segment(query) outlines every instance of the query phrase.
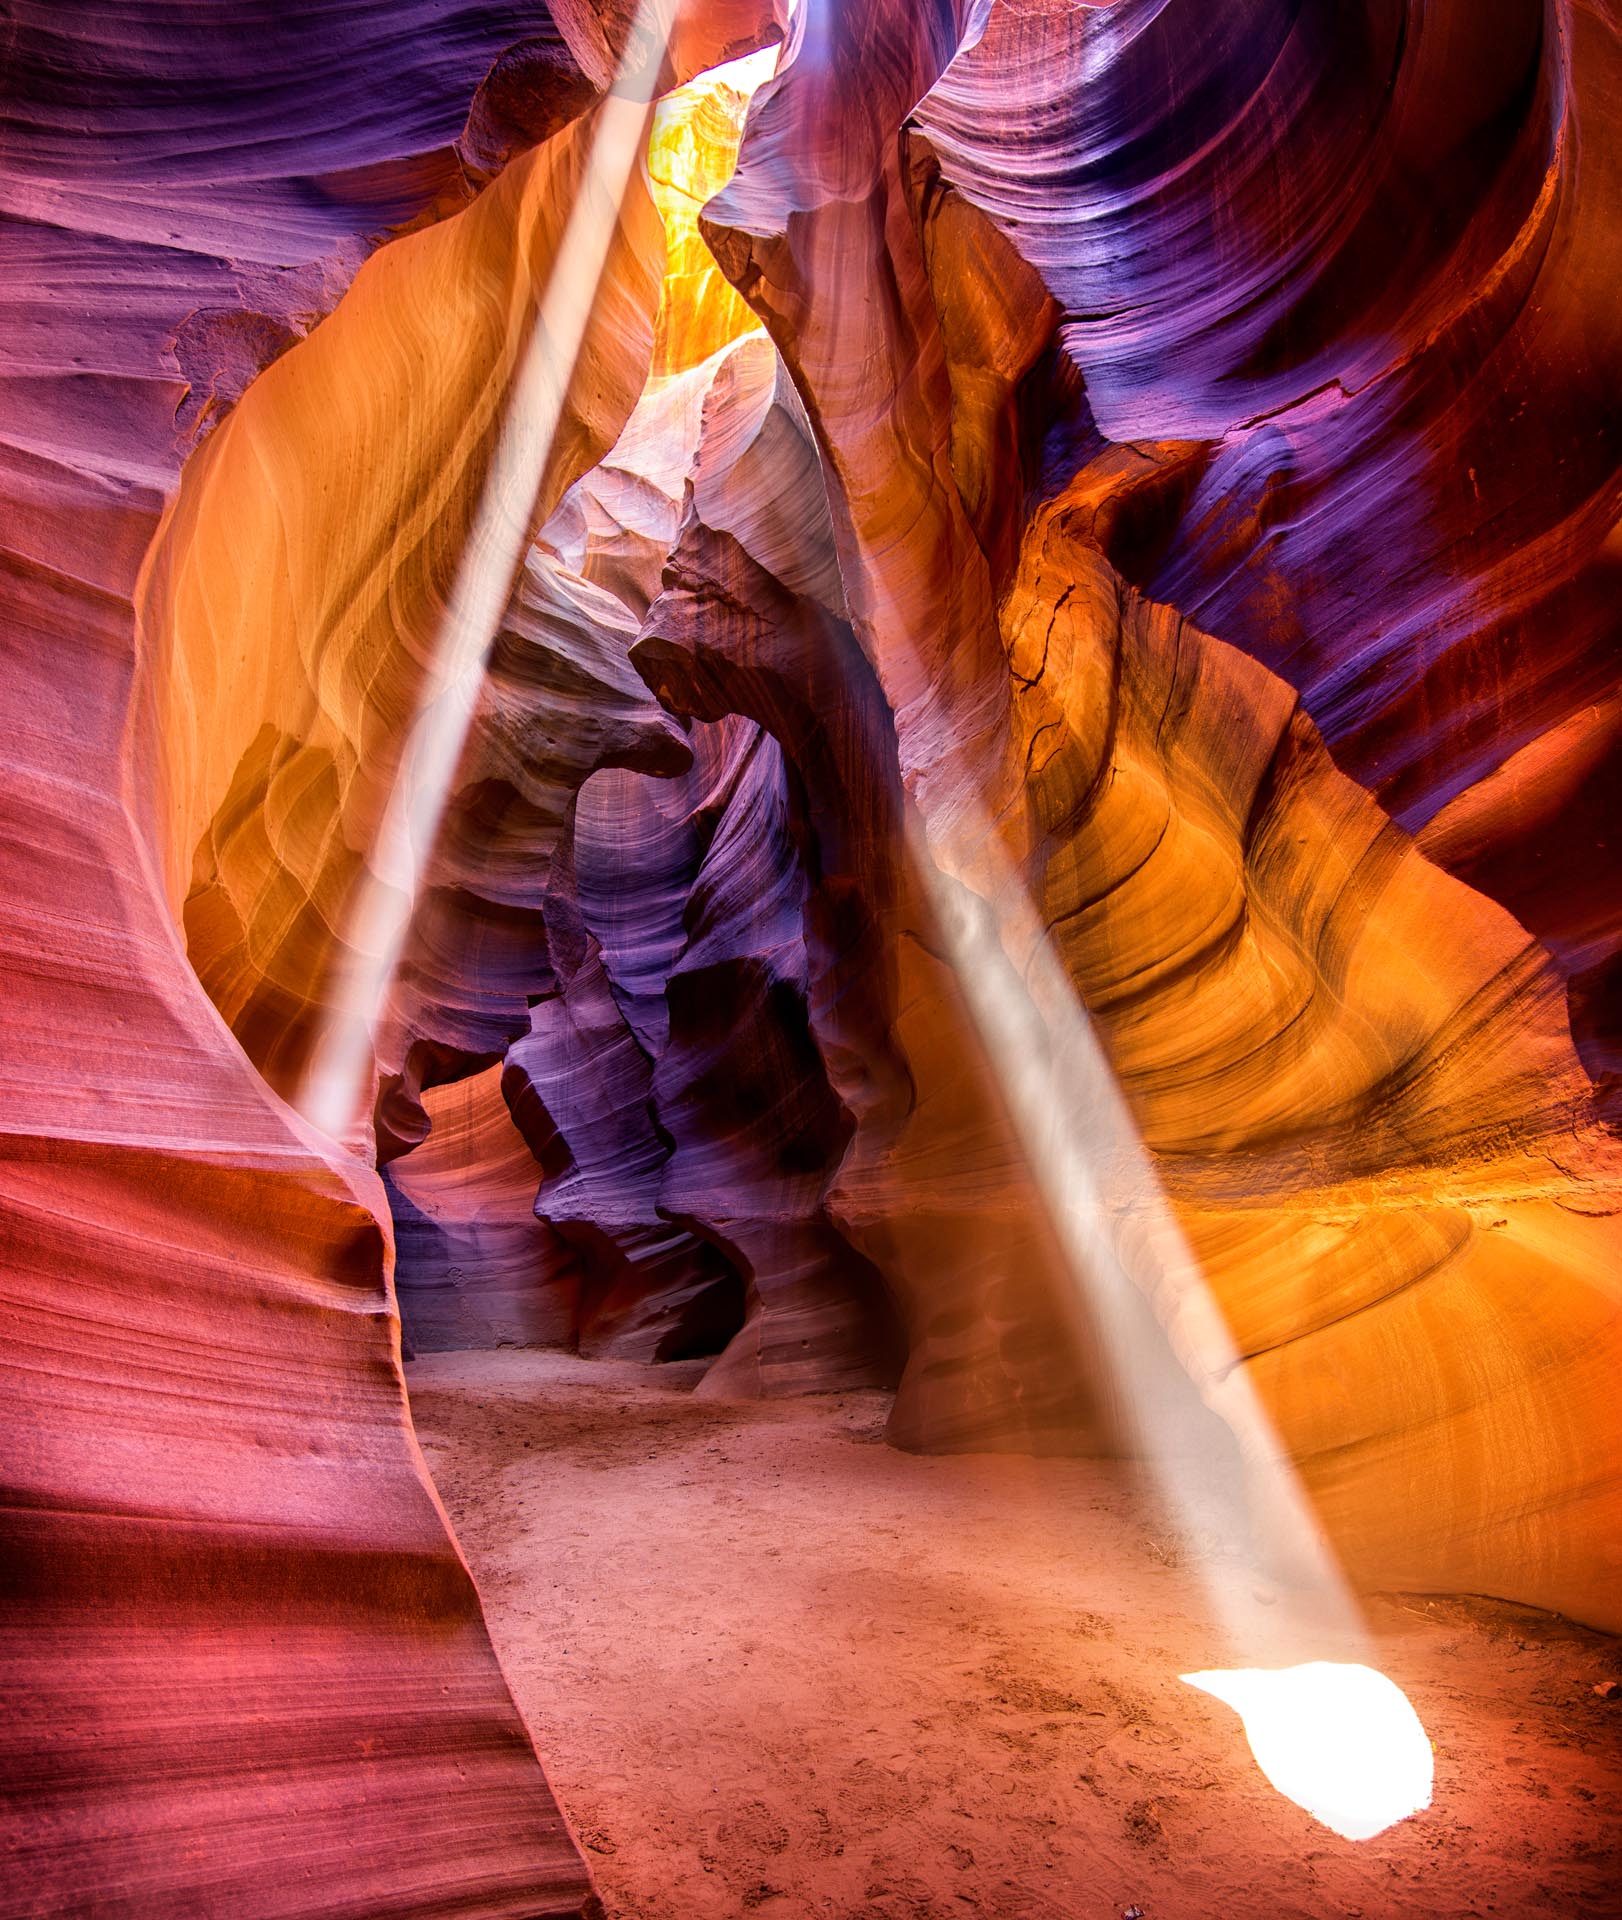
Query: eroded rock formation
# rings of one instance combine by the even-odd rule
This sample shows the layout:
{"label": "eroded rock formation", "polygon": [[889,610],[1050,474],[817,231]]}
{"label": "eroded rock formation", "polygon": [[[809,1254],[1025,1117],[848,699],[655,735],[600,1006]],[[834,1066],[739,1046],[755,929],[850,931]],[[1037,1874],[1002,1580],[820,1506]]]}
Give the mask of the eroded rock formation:
{"label": "eroded rock formation", "polygon": [[[1108,1448],[1122,1443],[1110,1380],[938,917],[943,896],[984,918],[1035,1045],[1039,949],[1103,1044],[1153,1167],[1334,1542],[1361,1583],[1492,1592],[1620,1626],[1618,1357],[1616,694],[1618,22],[1598,4],[885,0],[798,8],[783,58],[671,93],[629,192],[378,1036],[367,1139],[327,1139],[289,1106],[361,944],[351,911],[419,710],[530,329],[634,10],[625,0],[396,10],[304,7],[43,10],[12,23],[4,156],[5,797],[7,1522],[27,1616],[6,1644],[23,1911],[569,1915],[589,1887],[503,1683],[408,1424],[393,1294],[423,1345],[553,1342],[635,1359],[709,1358],[702,1394],[896,1386],[891,1438],[913,1448]],[[672,84],[775,38],[789,9],[731,1],[684,11],[663,78]]]}
{"label": "eroded rock formation", "polygon": [[[348,866],[363,855],[369,769],[388,758],[460,523],[481,482],[491,420],[604,76],[575,74],[552,120],[476,200],[457,150],[471,102],[506,51],[548,23],[542,7],[412,8],[382,16],[320,6],[33,11],[5,28],[4,686],[16,721],[5,755],[4,1311],[6,1544],[6,1912],[561,1915],[583,1912],[590,1886],[492,1655],[473,1590],[412,1437],[400,1372],[388,1204],[376,1174],[281,1102],[298,1012],[320,999],[319,952],[289,973],[281,957],[325,933]],[[663,241],[646,195],[632,205],[593,352],[602,373],[555,465],[558,489],[616,436],[651,347]],[[677,54],[699,66],[770,26],[753,7]],[[582,8],[560,10],[564,41],[624,30]],[[92,1069],[71,1065],[76,1036],[103,1034]],[[478,896],[466,918],[503,918],[500,894]]]}
{"label": "eroded rock formation", "polygon": [[[1310,628],[1326,584],[1307,556],[1335,550],[1339,615],[1310,634],[1328,654],[1422,605],[1412,569],[1375,564],[1386,521],[1365,497],[1368,462],[1388,489],[1415,440],[1407,483],[1441,489],[1448,461],[1483,485],[1412,389],[1456,423],[1486,403],[1478,374],[1504,276],[1522,270],[1542,176],[1578,232],[1585,221],[1565,131],[1586,102],[1562,51],[1590,22],[1540,14],[1497,36],[1466,108],[1454,79],[1485,19],[1371,8],[1327,131],[1307,108],[1341,26],[1325,9],[1262,11],[1244,33],[1170,5],[837,12],[758,102],[734,182],[706,214],[713,244],[783,350],[825,449],[851,618],[895,711],[901,762],[937,861],[991,898],[1011,870],[1032,892],[1262,1392],[1357,1578],[1490,1589],[1611,1619],[1619,1433],[1599,1379],[1615,1362],[1618,1161],[1572,1043],[1558,972],[1522,926],[1432,865],[1329,758],[1309,717],[1319,686],[1280,637]],[[1395,116],[1351,206],[1335,197],[1336,170],[1309,176],[1271,227],[1213,162],[1172,171],[1203,125],[1224,127],[1235,165],[1268,128],[1271,88],[1287,88],[1302,151],[1359,152],[1358,75]],[[1200,598],[1202,621],[1236,605],[1234,641],[1210,639],[1133,589],[1174,591],[1177,547],[1214,512],[1234,517],[1220,554],[1250,599]],[[1393,347],[1363,299],[1370,231],[1416,191],[1436,198],[1437,264],[1418,298],[1411,270],[1389,280]],[[1298,415],[1314,478],[1247,523],[1235,474]],[[1154,223],[1175,227],[1185,196],[1208,211],[1212,272],[1185,277]],[[1583,510],[1602,522],[1613,483],[1603,411],[1582,423]],[[1190,62],[1211,86],[1192,115],[1161,76]],[[1491,737],[1500,758],[1515,753],[1524,706],[1505,696]],[[1154,111],[1178,131],[1112,127],[1110,108]],[[1292,535],[1305,590],[1255,589],[1258,569],[1289,581]],[[872,302],[843,267],[855,255],[892,294]],[[1610,232],[1616,200],[1597,188],[1586,222]],[[1269,667],[1296,662],[1308,711]],[[1368,395],[1397,447],[1375,454]],[[1441,732],[1484,731],[1478,704]],[[1559,677],[1566,632],[1538,673]]]}
{"label": "eroded rock formation", "polygon": [[[1185,4],[1001,9],[920,111],[920,131],[948,182],[992,219],[1039,272],[1100,428],[1115,442],[1191,442],[1162,499],[1120,528],[1118,564],[1139,587],[1270,666],[1298,691],[1337,759],[1442,864],[1503,904],[1548,948],[1569,983],[1574,1038],[1604,1097],[1612,1089],[1616,936],[1615,529],[1619,512],[1615,370],[1622,342],[1608,287],[1617,269],[1617,27],[1609,8],[1525,1],[1415,7],[1386,0],[1354,7],[1259,5],[1237,22]],[[1126,102],[1142,117],[1125,139],[1117,122]]]}

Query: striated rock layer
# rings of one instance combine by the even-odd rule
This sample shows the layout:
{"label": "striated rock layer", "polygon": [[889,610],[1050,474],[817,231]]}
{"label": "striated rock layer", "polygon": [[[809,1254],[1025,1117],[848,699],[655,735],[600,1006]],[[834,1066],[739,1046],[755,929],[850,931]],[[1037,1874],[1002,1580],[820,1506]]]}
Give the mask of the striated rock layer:
{"label": "striated rock layer", "polygon": [[[412,1436],[399,1366],[388,1203],[377,1175],[282,1103],[324,991],[330,946],[422,671],[424,647],[488,464],[492,430],[624,27],[623,11],[568,4],[367,9],[307,6],[23,9],[8,21],[3,131],[0,669],[13,722],[0,768],[7,833],[0,938],[7,987],[1,1094],[5,1557],[4,1913],[566,1916],[596,1904],[487,1641],[477,1600]],[[534,764],[534,624],[551,618],[544,568],[512,622],[476,746],[481,790],[460,804],[428,916],[383,1070],[425,1078],[519,1026],[536,938],[501,838],[561,804]],[[629,200],[575,408],[547,481],[554,497],[619,434],[651,353],[664,243],[646,190]],[[685,749],[620,659],[595,682],[590,654],[576,672],[572,764],[685,762]],[[710,8],[672,44],[675,78],[766,37],[769,7]]]}
{"label": "striated rock layer", "polygon": [[1115,557],[1132,582],[1270,666],[1295,688],[1341,764],[1443,865],[1503,904],[1548,948],[1567,981],[1574,1040],[1609,1107],[1617,1068],[1618,746],[1614,707],[1622,328],[1611,293],[1619,262],[1618,40],[1614,10],[1579,2],[1257,4],[1223,15],[1184,0],[1127,3],[1097,15],[1080,6],[1001,7],[920,110],[920,129],[946,180],[991,219],[1038,272],[1100,428],[1116,443],[1183,442],[1162,491],[1119,527]]}
{"label": "striated rock layer", "polygon": [[[1247,201],[1214,161],[1152,191],[1203,113],[1220,126],[1257,87],[1286,88],[1301,139],[1357,151],[1360,87],[1380,64],[1331,65],[1343,11],[1279,9],[1280,65],[1266,6],[1251,28],[1178,26],[1178,6],[950,8],[838,10],[801,29],[796,56],[757,100],[736,179],[705,216],[713,245],[784,353],[825,453],[851,621],[895,711],[900,760],[936,861],[991,901],[1017,875],[1098,1032],[1251,1373],[1354,1575],[1366,1583],[1493,1590],[1614,1624],[1622,1437],[1604,1381],[1617,1362],[1618,1161],[1572,1043],[1561,980],[1548,955],[1499,905],[1442,874],[1333,762],[1281,676],[1277,594],[1227,641],[1209,638],[1132,588],[1169,589],[1174,548],[1204,475],[1247,456],[1212,410],[1225,378],[1249,417],[1287,406],[1291,384],[1254,344],[1264,287],[1229,261],[1189,281],[1154,223],[1188,193],[1241,214],[1208,226],[1211,246],[1253,244],[1276,280],[1274,360],[1310,359],[1300,307],[1311,304],[1347,372],[1292,372],[1304,432],[1353,385],[1351,355],[1373,352],[1375,308],[1344,305],[1363,270],[1332,165],[1254,242]],[[1523,116],[1552,89],[1570,112],[1582,106],[1548,40],[1533,32],[1471,75],[1472,111],[1513,149],[1514,58],[1546,53]],[[1436,196],[1444,260],[1457,272],[1454,231],[1503,232],[1474,149],[1448,178],[1416,183],[1417,154],[1391,160],[1410,199]],[[1430,15],[1403,43],[1395,95],[1414,137],[1460,138],[1423,105],[1427,88],[1454,87]],[[1331,504],[1379,539],[1359,473],[1378,447],[1365,416],[1301,539],[1334,540]],[[1162,77],[1192,46],[1213,93],[1191,117]],[[1228,534],[1229,566],[1288,545],[1288,525]],[[1340,286],[1300,249],[1333,210]],[[1346,118],[1308,118],[1311,76]],[[1370,42],[1400,14],[1371,8]],[[1479,369],[1455,353],[1455,383]]]}
{"label": "striated rock layer", "polygon": [[[997,972],[1030,1045],[1052,1044],[1032,986],[1048,953],[1108,1055],[1155,1173],[1334,1541],[1360,1583],[1492,1592],[1618,1627],[1622,1483],[1616,957],[1617,20],[1588,2],[876,0],[797,7],[784,60],[678,86],[775,36],[790,10],[741,0],[682,13],[644,177],[634,177],[505,608],[375,1049],[363,1154],[315,1132],[288,1105],[367,942],[353,921],[415,713],[443,692],[435,655],[535,314],[634,8],[625,0],[379,9],[311,0],[297,7],[24,7],[10,23],[0,186],[5,868],[1,1366],[5,1369],[7,1913],[558,1916],[590,1910],[589,1882],[530,1749],[409,1427],[392,1281],[422,1345],[547,1341],[635,1359],[710,1358],[701,1395],[896,1386],[891,1438],[912,1448],[1115,1447],[1122,1413],[954,961],[940,901],[1002,934]],[[1219,1414],[1236,1377],[1200,1379]]]}

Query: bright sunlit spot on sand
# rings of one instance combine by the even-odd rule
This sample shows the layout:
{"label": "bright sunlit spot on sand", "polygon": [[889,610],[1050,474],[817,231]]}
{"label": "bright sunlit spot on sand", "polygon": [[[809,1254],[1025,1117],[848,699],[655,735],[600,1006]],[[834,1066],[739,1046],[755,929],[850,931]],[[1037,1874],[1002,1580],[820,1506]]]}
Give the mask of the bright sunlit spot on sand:
{"label": "bright sunlit spot on sand", "polygon": [[[1354,1659],[1299,1658],[1305,1653],[1373,1651],[1359,1608],[1197,1260],[1161,1188],[1087,1015],[987,817],[970,812],[954,850],[960,861],[976,860],[991,900],[978,900],[940,875],[927,845],[914,843],[919,872],[933,885],[944,941],[1065,1250],[1137,1453],[1203,1587],[1212,1622],[1240,1660],[1287,1648],[1299,1664],[1209,1671],[1179,1676],[1238,1711],[1257,1762],[1271,1785],[1346,1839],[1368,1839],[1430,1804],[1434,1756],[1423,1727],[1403,1692],[1379,1671]],[[1236,1449],[1226,1452],[1200,1416],[1219,1411]],[[1271,1561],[1287,1574],[1283,1587],[1256,1582]],[[1265,1552],[1251,1535],[1258,1510],[1270,1529]],[[1036,1022],[1021,1014],[1014,979],[1023,981]],[[1023,958],[1017,977],[1008,956]]]}
{"label": "bright sunlit spot on sand", "polygon": [[1317,1661],[1276,1670],[1244,1669],[1183,1674],[1183,1681],[1230,1705],[1239,1715],[1255,1760],[1270,1784],[1346,1840],[1367,1840],[1431,1804],[1434,1756],[1426,1731],[1405,1694],[1385,1675],[1364,1665]]}

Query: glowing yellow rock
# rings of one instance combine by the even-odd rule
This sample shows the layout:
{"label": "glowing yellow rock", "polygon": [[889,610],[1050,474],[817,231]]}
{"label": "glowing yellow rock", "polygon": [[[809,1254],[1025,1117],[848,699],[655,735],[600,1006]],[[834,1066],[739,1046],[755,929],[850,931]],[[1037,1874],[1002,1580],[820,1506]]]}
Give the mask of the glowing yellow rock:
{"label": "glowing yellow rock", "polygon": [[717,69],[667,94],[655,111],[648,161],[653,198],[666,227],[667,263],[657,327],[653,375],[674,374],[698,364],[735,339],[760,329],[760,322],[728,282],[700,232],[697,220],[706,202],[726,185],[734,171],[745,118],[754,90],[772,74],[779,50],[773,46]]}

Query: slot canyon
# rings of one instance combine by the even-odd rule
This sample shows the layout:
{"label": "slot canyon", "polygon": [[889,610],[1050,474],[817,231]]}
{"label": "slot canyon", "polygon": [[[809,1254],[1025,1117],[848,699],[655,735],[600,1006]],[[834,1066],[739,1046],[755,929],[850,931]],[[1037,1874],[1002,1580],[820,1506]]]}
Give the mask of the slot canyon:
{"label": "slot canyon", "polygon": [[0,0],[0,1459],[0,1920],[1615,1920],[1622,1888],[1622,4],[1593,0]]}

